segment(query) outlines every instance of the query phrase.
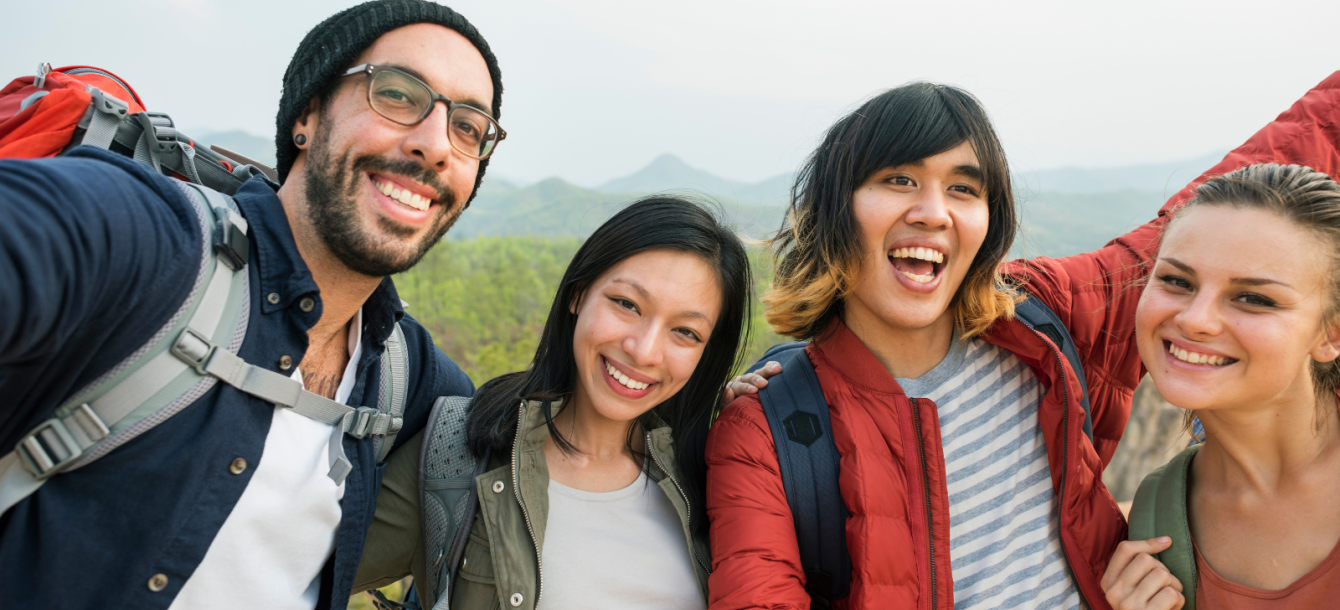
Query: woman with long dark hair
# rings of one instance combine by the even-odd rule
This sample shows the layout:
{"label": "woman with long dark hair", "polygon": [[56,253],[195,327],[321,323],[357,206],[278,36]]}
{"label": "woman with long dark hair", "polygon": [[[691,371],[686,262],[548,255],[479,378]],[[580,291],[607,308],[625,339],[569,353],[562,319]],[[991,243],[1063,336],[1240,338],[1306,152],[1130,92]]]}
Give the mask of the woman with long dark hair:
{"label": "woman with long dark hair", "polygon": [[[471,524],[459,571],[447,589],[452,609],[499,608],[704,608],[710,561],[706,540],[702,451],[708,420],[747,336],[750,282],[747,254],[740,240],[701,205],[678,197],[652,197],[631,204],[595,231],[574,256],[560,284],[533,360],[529,368],[484,383],[469,404],[464,437],[475,456],[489,456],[472,483],[478,490],[478,513]],[[417,584],[435,578],[421,548],[419,474],[438,453],[426,451],[422,433],[392,454],[356,589],[378,586],[413,571]],[[419,590],[429,604],[436,592]]]}

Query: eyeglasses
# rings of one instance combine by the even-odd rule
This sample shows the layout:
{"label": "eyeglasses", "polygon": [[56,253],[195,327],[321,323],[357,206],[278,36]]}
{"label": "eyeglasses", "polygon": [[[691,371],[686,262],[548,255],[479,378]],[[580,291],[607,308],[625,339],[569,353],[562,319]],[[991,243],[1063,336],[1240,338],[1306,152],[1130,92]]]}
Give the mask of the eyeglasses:
{"label": "eyeglasses", "polygon": [[423,81],[399,69],[369,64],[362,64],[349,69],[341,77],[364,73],[369,77],[368,103],[378,114],[394,122],[408,126],[419,124],[430,115],[437,101],[442,100],[448,108],[448,139],[454,149],[469,157],[481,160],[489,158],[499,142],[506,138],[506,133],[489,114],[475,107],[457,103],[435,92]]}

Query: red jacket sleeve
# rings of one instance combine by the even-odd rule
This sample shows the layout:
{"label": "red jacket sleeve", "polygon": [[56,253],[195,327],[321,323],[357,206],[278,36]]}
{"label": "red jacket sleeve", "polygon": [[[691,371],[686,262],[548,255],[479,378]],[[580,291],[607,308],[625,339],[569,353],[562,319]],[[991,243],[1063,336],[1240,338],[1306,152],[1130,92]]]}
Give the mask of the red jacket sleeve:
{"label": "red jacket sleeve", "polygon": [[751,608],[807,610],[811,601],[804,589],[804,578],[792,515],[787,502],[772,436],[760,403],[755,395],[739,397],[725,408],[710,430],[706,447],[707,475],[707,513],[710,521],[713,570],[709,580],[709,610],[731,610]]}
{"label": "red jacket sleeve", "polygon": [[1195,189],[1208,178],[1258,163],[1288,163],[1306,165],[1334,177],[1340,177],[1340,72],[1335,72],[1217,164],[1170,198],[1153,221],[1121,236],[1097,251],[1060,259],[1043,258],[1015,261],[1006,266],[1006,273],[1025,280],[1027,288],[1050,305],[1066,323],[1083,360],[1091,396],[1095,438],[1105,464],[1109,459],[1125,428],[1130,402],[1129,396],[1145,372],[1134,342],[1134,313],[1145,278],[1157,253],[1158,242],[1172,211],[1193,197]]}

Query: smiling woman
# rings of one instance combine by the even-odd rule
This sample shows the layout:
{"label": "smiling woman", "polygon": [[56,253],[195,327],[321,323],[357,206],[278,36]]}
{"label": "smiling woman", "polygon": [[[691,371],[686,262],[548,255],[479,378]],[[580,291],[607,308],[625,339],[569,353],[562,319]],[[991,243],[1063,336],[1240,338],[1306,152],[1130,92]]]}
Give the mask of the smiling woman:
{"label": "smiling woman", "polygon": [[1155,266],[1135,315],[1138,350],[1160,394],[1185,411],[1187,428],[1195,415],[1204,423],[1205,438],[1150,475],[1141,486],[1131,513],[1131,541],[1120,544],[1102,581],[1109,603],[1124,608],[1195,608],[1255,609],[1329,606],[1340,592],[1340,484],[1340,415],[1337,411],[1340,365],[1340,186],[1323,174],[1303,166],[1267,164],[1247,167],[1207,181],[1167,227]]}
{"label": "smiling woman", "polygon": [[[746,340],[750,286],[749,262],[743,244],[708,211],[690,200],[655,196],[632,204],[598,228],[574,256],[559,286],[533,360],[527,370],[501,376],[483,385],[469,405],[466,437],[475,456],[483,457],[478,514],[472,523],[461,523],[470,533],[454,583],[419,593],[427,602],[449,593],[451,608],[535,608],[543,596],[545,610],[600,608],[705,608],[710,561],[704,506],[705,468],[702,457],[709,416]],[[438,454],[422,452],[425,437],[420,433],[391,456],[355,589],[366,589],[414,572],[418,583],[429,582],[420,547],[419,470]]]}

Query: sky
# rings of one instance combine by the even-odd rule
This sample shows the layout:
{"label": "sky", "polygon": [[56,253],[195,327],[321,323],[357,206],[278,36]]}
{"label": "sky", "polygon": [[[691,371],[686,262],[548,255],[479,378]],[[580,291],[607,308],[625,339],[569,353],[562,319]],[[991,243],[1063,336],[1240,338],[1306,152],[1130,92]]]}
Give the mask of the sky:
{"label": "sky", "polygon": [[[753,182],[796,170],[833,121],[884,89],[918,79],[959,86],[979,97],[992,117],[1013,168],[1026,171],[1068,166],[1107,167],[1181,160],[1235,147],[1339,67],[1340,1],[1070,2],[1039,0],[930,2],[824,1],[453,0],[446,2],[473,22],[498,55],[505,89],[500,122],[509,133],[490,166],[490,174],[525,183],[555,176],[589,187],[636,171],[664,152],[730,180]],[[328,0],[51,0],[14,2],[4,10],[12,25],[0,39],[0,82],[34,72],[38,63],[99,65],[129,80],[151,109],[170,113],[187,135],[237,129],[272,138],[282,75],[300,39],[312,26],[353,2]]]}

